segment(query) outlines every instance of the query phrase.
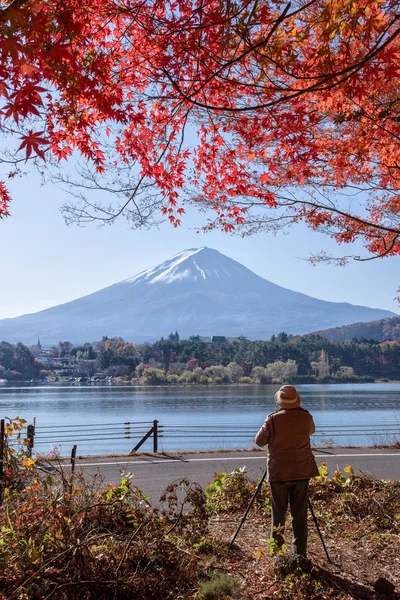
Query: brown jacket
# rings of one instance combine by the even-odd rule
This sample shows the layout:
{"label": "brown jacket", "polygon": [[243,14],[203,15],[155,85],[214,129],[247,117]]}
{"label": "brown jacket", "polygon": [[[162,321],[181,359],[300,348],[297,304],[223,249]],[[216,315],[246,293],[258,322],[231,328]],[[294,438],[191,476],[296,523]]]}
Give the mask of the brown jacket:
{"label": "brown jacket", "polygon": [[310,445],[310,436],[315,432],[315,426],[311,414],[300,407],[295,409],[281,409],[269,415],[255,437],[256,444],[262,447],[268,444],[268,478],[270,482],[308,479],[318,475],[318,469]]}

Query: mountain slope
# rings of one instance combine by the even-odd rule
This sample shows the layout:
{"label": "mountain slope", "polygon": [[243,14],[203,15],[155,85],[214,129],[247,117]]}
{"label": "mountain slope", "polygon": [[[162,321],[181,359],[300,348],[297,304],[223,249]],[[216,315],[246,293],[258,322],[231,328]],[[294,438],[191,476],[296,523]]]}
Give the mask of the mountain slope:
{"label": "mountain slope", "polygon": [[39,335],[43,344],[55,343],[64,338],[77,343],[99,339],[104,335],[113,336],[118,335],[135,342],[151,341],[178,329],[182,338],[193,334],[210,335],[244,335],[251,339],[264,339],[283,330],[289,333],[305,333],[351,323],[394,316],[388,311],[342,303],[326,302],[276,285],[255,274],[239,263],[210,248],[186,250],[157,266],[116,284],[84,297],[37,313],[0,321],[0,338],[12,342],[34,343]]}
{"label": "mountain slope", "polygon": [[363,323],[356,323],[336,328],[312,332],[335,341],[349,341],[354,338],[359,338],[372,339],[376,341],[395,340],[400,340],[400,316]]}

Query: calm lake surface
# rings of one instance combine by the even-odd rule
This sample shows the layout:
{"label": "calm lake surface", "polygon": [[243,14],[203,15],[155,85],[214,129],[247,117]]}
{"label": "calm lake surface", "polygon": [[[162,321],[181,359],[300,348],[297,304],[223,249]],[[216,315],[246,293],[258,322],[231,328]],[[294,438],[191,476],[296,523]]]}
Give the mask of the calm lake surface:
{"label": "calm lake surface", "polygon": [[[24,418],[30,424],[36,416],[35,450],[44,453],[56,445],[62,455],[69,454],[73,444],[78,444],[78,454],[96,454],[129,452],[155,419],[159,421],[163,435],[159,441],[159,450],[209,449],[250,447],[252,438],[268,414],[275,410],[273,396],[279,385],[134,387],[130,386],[39,385],[34,384],[16,385],[0,385],[0,416]],[[400,383],[348,384],[302,385],[297,386],[302,399],[302,406],[313,414],[317,432],[313,439],[314,444],[332,442],[338,445],[367,445],[389,442],[395,434],[400,439]],[[152,451],[152,440],[150,439],[142,446],[143,451]],[[142,423],[140,433],[125,423]]]}

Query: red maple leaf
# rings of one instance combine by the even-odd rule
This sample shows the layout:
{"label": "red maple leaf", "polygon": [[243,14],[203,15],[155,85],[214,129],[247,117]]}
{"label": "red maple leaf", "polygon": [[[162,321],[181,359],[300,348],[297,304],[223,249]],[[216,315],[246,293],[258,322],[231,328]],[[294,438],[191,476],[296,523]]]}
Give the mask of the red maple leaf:
{"label": "red maple leaf", "polygon": [[41,135],[45,133],[44,131],[34,132],[30,130],[27,136],[23,136],[21,139],[23,140],[18,150],[26,149],[26,160],[30,157],[33,150],[36,155],[43,159],[45,158],[44,150],[39,147],[50,143]]}
{"label": "red maple leaf", "polygon": [[3,218],[9,216],[9,214],[8,207],[11,200],[10,196],[6,187],[4,183],[0,181],[0,218]]}

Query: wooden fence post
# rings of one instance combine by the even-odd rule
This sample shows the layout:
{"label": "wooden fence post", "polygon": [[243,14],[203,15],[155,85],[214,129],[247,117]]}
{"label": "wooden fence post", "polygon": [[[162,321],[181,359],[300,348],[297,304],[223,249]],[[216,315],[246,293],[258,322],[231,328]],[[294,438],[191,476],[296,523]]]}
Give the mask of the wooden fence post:
{"label": "wooden fence post", "polygon": [[158,452],[158,420],[154,420],[153,423],[153,452],[156,453]]}

